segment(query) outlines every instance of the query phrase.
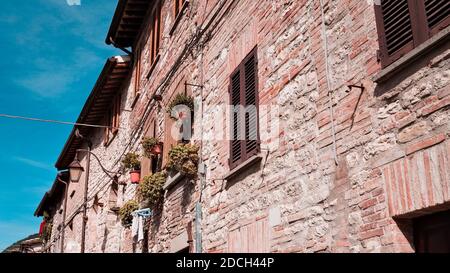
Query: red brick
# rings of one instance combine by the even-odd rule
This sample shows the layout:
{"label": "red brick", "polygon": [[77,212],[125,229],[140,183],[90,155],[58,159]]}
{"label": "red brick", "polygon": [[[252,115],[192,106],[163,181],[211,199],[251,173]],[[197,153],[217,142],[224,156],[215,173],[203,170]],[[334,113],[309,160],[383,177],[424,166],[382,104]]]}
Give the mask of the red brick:
{"label": "red brick", "polygon": [[450,97],[447,97],[431,105],[425,107],[421,109],[421,114],[425,116],[429,115],[449,105],[450,105]]}
{"label": "red brick", "polygon": [[442,142],[445,141],[446,137],[447,136],[443,133],[441,133],[439,134],[429,138],[424,139],[413,144],[407,146],[406,150],[406,154],[409,155],[417,151],[424,149]]}
{"label": "red brick", "polygon": [[382,236],[384,233],[382,229],[380,228],[378,229],[377,229],[361,233],[360,238],[362,240],[370,239],[370,238]]}

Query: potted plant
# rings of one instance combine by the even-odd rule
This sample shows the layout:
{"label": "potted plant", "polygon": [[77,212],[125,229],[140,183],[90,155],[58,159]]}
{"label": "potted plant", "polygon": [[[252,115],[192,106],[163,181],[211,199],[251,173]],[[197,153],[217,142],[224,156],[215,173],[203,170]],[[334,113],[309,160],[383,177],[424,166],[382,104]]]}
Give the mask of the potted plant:
{"label": "potted plant", "polygon": [[176,119],[183,119],[187,117],[189,113],[182,112],[178,112],[178,117],[176,118],[172,116],[174,108],[178,106],[185,106],[189,108],[190,110],[191,117],[192,117],[194,110],[194,98],[190,96],[183,94],[177,94],[173,100],[170,103],[167,110],[168,114],[171,115],[171,118]]}
{"label": "potted plant", "polygon": [[137,192],[139,198],[143,203],[144,201],[147,206],[151,207],[157,204],[161,199],[163,195],[163,187],[166,182],[167,175],[165,171],[149,175],[144,177],[142,182],[139,185]]}
{"label": "potted plant", "polygon": [[131,183],[135,184],[139,183],[140,179],[140,173],[141,165],[139,160],[139,156],[135,153],[128,153],[121,162],[126,170],[130,170],[131,182]]}
{"label": "potted plant", "polygon": [[51,238],[52,231],[53,225],[53,218],[52,220],[47,212],[44,212],[43,214],[44,218],[40,226],[39,235],[42,240],[44,243],[49,241]]}
{"label": "potted plant", "polygon": [[198,156],[199,147],[195,145],[182,143],[175,146],[170,150],[169,155],[167,166],[168,169],[174,171],[178,172],[185,176],[192,177],[197,174],[198,168],[199,154]]}
{"label": "potted plant", "polygon": [[154,137],[146,137],[142,140],[141,144],[144,150],[146,156],[150,158],[151,157],[156,156],[162,154],[163,143],[159,141],[160,140]]}
{"label": "potted plant", "polygon": [[130,200],[127,202],[120,208],[119,213],[119,217],[123,226],[126,227],[127,227],[131,226],[133,218],[132,213],[137,210],[139,209],[139,207],[138,203],[134,200]]}

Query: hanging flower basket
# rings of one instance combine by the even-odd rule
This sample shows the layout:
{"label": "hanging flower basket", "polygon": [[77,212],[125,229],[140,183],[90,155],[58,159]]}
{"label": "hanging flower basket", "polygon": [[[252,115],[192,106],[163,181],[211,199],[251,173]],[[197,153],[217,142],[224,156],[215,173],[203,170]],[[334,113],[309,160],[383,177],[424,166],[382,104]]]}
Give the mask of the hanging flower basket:
{"label": "hanging flower basket", "polygon": [[[194,106],[194,98],[190,96],[183,94],[177,94],[173,100],[171,102],[168,107],[167,111],[170,116],[171,114],[171,118],[176,119],[183,120],[189,117],[192,119],[193,118]],[[172,116],[174,109],[178,106],[183,106],[187,107],[190,111],[177,111],[177,116],[176,118]]]}
{"label": "hanging flower basket", "polygon": [[144,150],[146,156],[149,157],[161,155],[163,151],[163,143],[159,141],[159,139],[152,137],[148,138],[144,138],[141,143]]}
{"label": "hanging flower basket", "polygon": [[140,183],[140,174],[141,164],[139,160],[139,156],[135,153],[128,153],[124,158],[122,161],[122,165],[123,164],[125,169],[130,170],[130,175],[131,183],[136,184]]}

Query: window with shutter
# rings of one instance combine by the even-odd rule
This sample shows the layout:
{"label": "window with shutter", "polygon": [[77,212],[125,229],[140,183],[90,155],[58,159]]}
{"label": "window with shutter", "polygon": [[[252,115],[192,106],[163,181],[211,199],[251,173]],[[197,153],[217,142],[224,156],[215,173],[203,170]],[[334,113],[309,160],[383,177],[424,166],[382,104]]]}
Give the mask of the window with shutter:
{"label": "window with shutter", "polygon": [[433,35],[435,34],[450,24],[450,15],[449,17],[450,9],[450,1],[446,0],[425,0],[425,12],[427,19],[427,23],[431,33],[429,34]]}
{"label": "window with shutter", "polygon": [[151,26],[150,33],[150,39],[149,43],[150,47],[150,62],[151,66],[158,60],[158,56],[159,52],[161,37],[161,13],[162,5],[160,0],[157,4],[156,8],[153,12],[151,21],[150,26]]}
{"label": "window with shutter", "polygon": [[260,152],[258,114],[258,107],[259,101],[258,97],[257,62],[257,48],[255,48],[243,61],[233,73],[230,78],[230,100],[232,108],[231,127],[231,135],[232,139],[230,145],[230,168],[233,169],[246,160]]}
{"label": "window with shutter", "polygon": [[119,94],[113,99],[111,107],[106,116],[106,126],[110,126],[107,128],[105,128],[104,137],[104,145],[108,145],[112,140],[113,138],[118,132],[120,125],[120,113],[121,99],[121,95]]}
{"label": "window with shutter", "polygon": [[430,38],[445,27],[449,25],[449,1],[443,0],[381,0],[380,4],[375,4],[375,9],[380,46],[380,54],[382,66],[385,67],[391,64]]}
{"label": "window with shutter", "polygon": [[136,99],[139,95],[140,91],[141,73],[141,50],[139,47],[135,52],[134,58],[135,72],[135,81],[134,96]]}

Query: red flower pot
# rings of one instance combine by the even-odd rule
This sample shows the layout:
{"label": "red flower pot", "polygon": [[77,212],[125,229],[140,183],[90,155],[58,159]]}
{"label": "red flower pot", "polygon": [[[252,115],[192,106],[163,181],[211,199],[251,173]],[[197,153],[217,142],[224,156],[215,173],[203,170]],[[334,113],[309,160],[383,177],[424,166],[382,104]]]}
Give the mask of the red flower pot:
{"label": "red flower pot", "polygon": [[130,172],[131,182],[133,184],[138,184],[140,181],[140,176],[141,174],[139,170],[135,170]]}
{"label": "red flower pot", "polygon": [[151,154],[155,155],[159,155],[162,154],[162,143],[161,143],[159,144],[158,144],[152,147],[151,152]]}

